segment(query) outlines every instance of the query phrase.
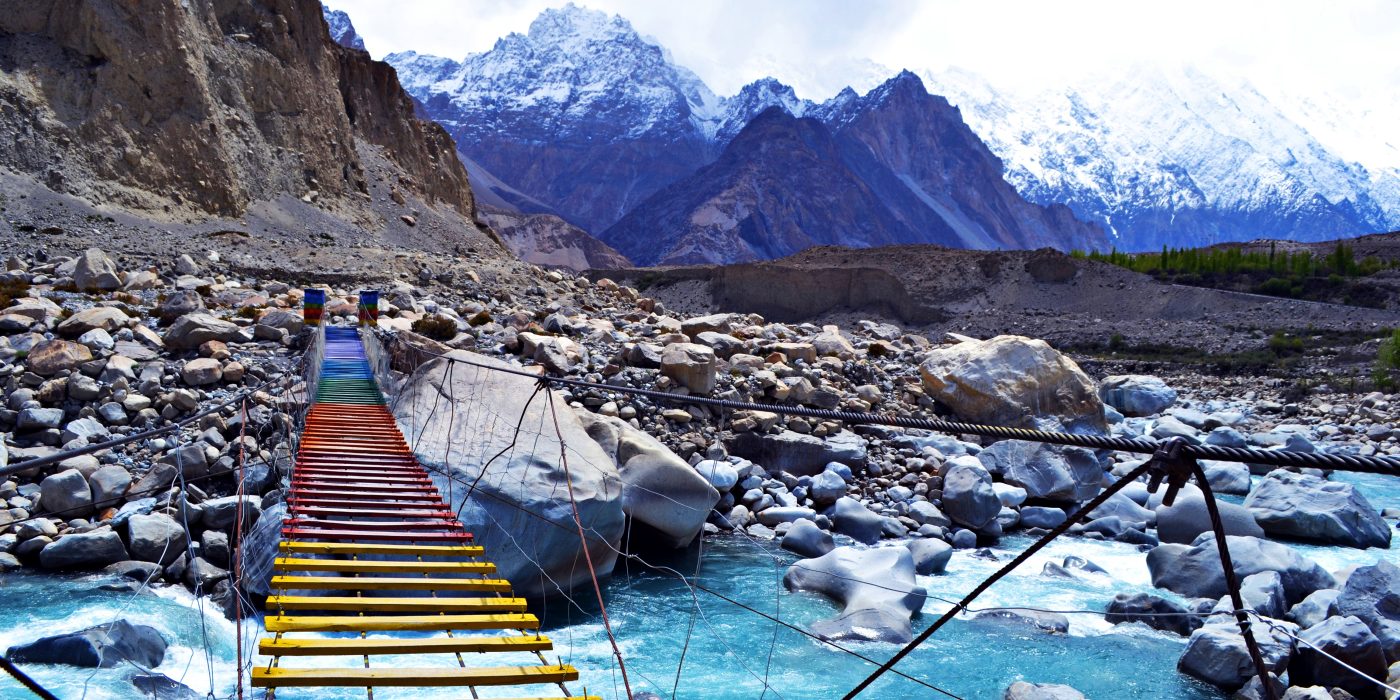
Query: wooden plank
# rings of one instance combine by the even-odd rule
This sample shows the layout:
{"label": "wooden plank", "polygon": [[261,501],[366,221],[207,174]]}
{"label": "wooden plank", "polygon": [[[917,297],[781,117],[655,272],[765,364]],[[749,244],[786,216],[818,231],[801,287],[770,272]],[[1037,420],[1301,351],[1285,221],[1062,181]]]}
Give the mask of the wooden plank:
{"label": "wooden plank", "polygon": [[281,532],[283,538],[347,540],[353,541],[364,540],[399,542],[468,542],[473,539],[471,533],[455,532],[391,532],[360,530],[345,530],[302,528],[283,528]]}
{"label": "wooden plank", "polygon": [[277,571],[328,571],[364,573],[492,573],[497,569],[493,562],[428,561],[389,561],[318,559],[286,557],[276,557],[273,564]]}
{"label": "wooden plank", "polygon": [[450,519],[454,517],[454,513],[446,510],[382,510],[342,507],[308,506],[292,505],[287,509],[294,515],[302,515],[314,518],[319,517],[337,516],[344,517],[364,517]]}
{"label": "wooden plank", "polygon": [[267,598],[265,607],[269,610],[355,611],[364,612],[442,612],[446,613],[495,612],[524,612],[528,608],[524,598],[494,597],[455,597],[445,598],[423,597],[389,597],[272,595]]}
{"label": "wooden plank", "polygon": [[271,588],[282,590],[316,589],[321,590],[425,590],[494,592],[509,593],[512,589],[510,582],[503,579],[459,578],[429,578],[362,576],[355,577],[343,576],[272,576]]}
{"label": "wooden plank", "polygon": [[484,554],[484,548],[480,546],[452,546],[372,544],[322,543],[290,542],[279,542],[279,549],[283,552],[292,552],[306,554],[363,554],[421,556],[447,556],[476,557]]}
{"label": "wooden plank", "polygon": [[298,632],[419,631],[509,629],[538,629],[539,623],[538,618],[531,614],[487,614],[479,615],[316,616],[299,616],[269,615],[264,620],[266,631],[273,633]]}
{"label": "wooden plank", "polygon": [[468,668],[383,668],[304,669],[254,667],[252,681],[253,687],[297,687],[320,686],[355,687],[412,687],[491,686],[566,682],[578,680],[578,671],[571,665],[556,666],[535,666]]}
{"label": "wooden plank", "polygon": [[298,638],[262,639],[259,645],[259,653],[272,656],[322,656],[427,653],[545,651],[553,649],[551,640],[546,636],[492,637],[473,636],[467,637],[333,639],[302,639]]}

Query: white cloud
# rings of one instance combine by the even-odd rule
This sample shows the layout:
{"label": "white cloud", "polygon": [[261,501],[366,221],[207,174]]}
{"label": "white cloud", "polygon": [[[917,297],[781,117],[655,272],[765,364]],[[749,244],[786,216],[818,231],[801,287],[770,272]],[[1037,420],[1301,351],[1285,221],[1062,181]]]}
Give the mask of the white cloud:
{"label": "white cloud", "polygon": [[[708,0],[700,2],[662,2],[655,0],[586,0],[581,4],[627,17],[642,34],[654,37],[721,94],[731,94],[744,84],[767,74],[789,83],[804,97],[822,100],[849,83],[869,88],[873,66],[936,72],[956,65],[980,74],[999,87],[1028,89],[1069,85],[1115,67],[1144,62],[1197,65],[1211,73],[1246,77],[1266,90],[1318,96],[1333,94],[1364,104],[1381,95],[1389,103],[1400,67],[1400,3],[1389,0],[1279,0],[1271,3],[1210,0],[1138,2],[1106,0],[987,2],[979,0]],[[328,0],[328,5],[348,12],[373,56],[408,49],[456,58],[489,49],[498,38],[512,31],[523,32],[542,9],[561,5],[564,0],[398,0]]]}

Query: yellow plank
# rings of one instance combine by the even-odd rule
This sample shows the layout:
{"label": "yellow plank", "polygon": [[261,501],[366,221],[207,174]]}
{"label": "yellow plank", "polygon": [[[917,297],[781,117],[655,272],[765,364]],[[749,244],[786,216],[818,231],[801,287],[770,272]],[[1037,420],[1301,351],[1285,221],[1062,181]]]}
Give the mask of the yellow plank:
{"label": "yellow plank", "polygon": [[289,596],[275,595],[267,598],[266,608],[270,610],[303,610],[387,612],[448,612],[493,611],[523,612],[528,608],[524,598],[488,597],[446,598],[416,597],[410,598],[338,596]]}
{"label": "yellow plank", "polygon": [[426,562],[412,561],[375,561],[297,558],[289,557],[279,557],[274,560],[275,569],[279,571],[330,571],[368,573],[493,573],[496,568],[493,562],[481,562],[431,561]]}
{"label": "yellow plank", "polygon": [[511,586],[508,580],[500,579],[377,577],[309,576],[273,576],[271,583],[272,589],[392,590],[431,590],[466,591],[511,592]]}
{"label": "yellow plank", "polygon": [[504,629],[536,629],[539,625],[538,619],[532,614],[493,614],[467,615],[378,616],[292,616],[278,615],[265,617],[265,628],[269,633],[302,631],[309,632],[398,631],[469,630]]}
{"label": "yellow plank", "polygon": [[556,666],[538,666],[463,668],[388,668],[301,669],[254,667],[252,681],[253,687],[296,687],[319,686],[388,687],[494,686],[524,684],[569,682],[578,680],[578,671],[570,665]]}
{"label": "yellow plank", "polygon": [[484,555],[484,548],[480,546],[437,546],[415,545],[371,544],[301,542],[284,542],[280,543],[280,551],[301,554],[335,554],[429,556],[451,556],[474,557]]}
{"label": "yellow plank", "polygon": [[258,650],[261,654],[273,656],[318,656],[386,654],[476,652],[546,651],[552,649],[550,638],[532,636],[505,637],[370,638],[366,639],[295,639],[284,637],[277,639],[261,639]]}

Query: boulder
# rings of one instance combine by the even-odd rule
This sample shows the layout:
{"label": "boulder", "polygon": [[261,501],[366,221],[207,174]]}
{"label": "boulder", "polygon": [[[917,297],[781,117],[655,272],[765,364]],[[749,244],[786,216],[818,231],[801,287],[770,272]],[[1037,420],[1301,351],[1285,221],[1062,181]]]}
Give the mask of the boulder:
{"label": "boulder", "polygon": [[233,525],[238,519],[239,506],[241,501],[243,518],[247,526],[254,525],[261,515],[261,500],[258,496],[231,496],[207,499],[200,504],[201,519],[205,527],[216,529],[226,529]]}
{"label": "boulder", "polygon": [[57,330],[59,334],[69,337],[77,337],[94,330],[101,330],[111,334],[127,326],[132,319],[119,309],[111,307],[91,307],[77,312],[58,325]]}
{"label": "boulder", "polygon": [[1222,494],[1243,495],[1248,494],[1252,484],[1251,473],[1248,465],[1240,463],[1206,460],[1201,460],[1201,465],[1206,474],[1207,480],[1213,492]]}
{"label": "boulder", "polygon": [[170,294],[157,306],[156,313],[163,323],[169,323],[183,316],[196,313],[206,308],[202,297],[197,291],[189,289],[175,291]]}
{"label": "boulder", "polygon": [[239,326],[206,313],[189,313],[176,319],[164,335],[163,340],[167,347],[176,350],[194,350],[207,341],[214,340],[225,342],[233,342],[240,338]]}
{"label": "boulder", "polygon": [[109,291],[119,289],[121,285],[121,280],[117,275],[115,265],[105,252],[96,248],[86,249],[77,259],[72,274],[74,284],[79,291]]}
{"label": "boulder", "polygon": [[834,540],[831,535],[820,528],[813,521],[805,519],[795,520],[781,541],[782,548],[793,552],[804,558],[814,558],[823,556],[835,548]]}
{"label": "boulder", "polygon": [[622,510],[635,521],[643,523],[663,535],[662,540],[666,546],[686,547],[702,529],[720,494],[703,476],[659,441],[623,420],[581,410],[576,412],[579,421],[589,435],[611,459],[622,482]]}
{"label": "boulder", "polygon": [[1071,503],[1087,500],[1098,493],[1103,477],[1103,470],[1093,452],[1085,448],[1054,446],[1035,442],[1015,440],[1002,440],[983,450],[976,456],[991,474],[999,475],[1004,481],[1025,488],[1028,498]]}
{"label": "boulder", "polygon": [[733,465],[725,461],[715,460],[703,460],[695,465],[695,470],[718,492],[722,494],[730,491],[737,484],[739,477],[739,472]]}
{"label": "boulder", "polygon": [[856,355],[854,346],[841,334],[839,328],[834,325],[825,325],[820,333],[813,337],[810,341],[819,356],[832,356],[844,359],[852,358]]}
{"label": "boulder", "polygon": [[6,652],[11,660],[22,663],[62,664],[92,668],[111,668],[130,662],[147,669],[163,663],[167,643],[155,628],[143,625],[135,625],[120,619],[111,623],[88,628],[80,631],[42,638],[30,643],[12,647]]}
{"label": "boulder", "polygon": [[1124,594],[1120,593],[1108,604],[1105,616],[1106,621],[1113,624],[1141,622],[1155,629],[1166,631],[1185,636],[1189,635],[1201,622],[1199,618],[1189,615],[1187,608],[1170,600],[1147,593]]}
{"label": "boulder", "polygon": [[717,368],[715,351],[706,346],[690,343],[673,343],[663,348],[660,364],[661,373],[687,388],[693,393],[707,395],[713,391],[716,382]]}
{"label": "boulder", "polygon": [[61,426],[65,414],[61,408],[42,408],[32,407],[21,410],[16,417],[16,431],[21,433],[55,429]]}
{"label": "boulder", "polygon": [[[1289,608],[1280,574],[1275,571],[1261,571],[1245,577],[1240,581],[1241,595],[1246,608],[1256,610],[1260,615],[1276,619],[1282,619]],[[1228,597],[1221,600],[1227,611],[1234,611]]]}
{"label": "boulder", "polygon": [[39,553],[41,566],[50,569],[85,569],[98,568],[127,559],[128,555],[119,535],[107,527],[90,532],[65,535],[44,547]]}
{"label": "boulder", "polygon": [[993,488],[991,476],[986,469],[968,460],[953,460],[948,465],[943,478],[942,509],[953,522],[972,530],[981,530],[993,524],[1002,507]]}
{"label": "boulder", "polygon": [[812,478],[812,482],[808,488],[808,493],[814,502],[821,505],[830,504],[846,495],[848,487],[844,479],[839,475],[829,470],[825,470]]}
{"label": "boulder", "polygon": [[1084,700],[1085,696],[1071,686],[1059,684],[1039,684],[1019,681],[1010,685],[1003,696],[1003,700]]}
{"label": "boulder", "polygon": [[866,544],[873,544],[879,541],[883,532],[885,518],[871,511],[858,500],[848,497],[842,497],[836,501],[830,515],[834,529],[839,533],[846,535],[859,542]]}
{"label": "boulder", "polygon": [[1020,509],[1020,526],[1029,528],[1053,529],[1066,521],[1067,515],[1065,511],[1059,508],[1028,506]]}
{"label": "boulder", "polygon": [[910,503],[906,515],[920,525],[930,525],[945,528],[950,527],[952,523],[935,505],[927,501],[915,501]]}
{"label": "boulder", "polygon": [[99,468],[88,476],[88,482],[94,506],[100,509],[118,504],[125,495],[132,482],[131,474],[124,467],[117,465],[108,465]]}
{"label": "boulder", "polygon": [[905,545],[909,549],[913,559],[916,573],[923,575],[941,574],[945,571],[952,554],[952,546],[943,540],[935,538],[926,538],[911,541]]}
{"label": "boulder", "polygon": [[1300,686],[1320,685],[1330,688],[1340,688],[1363,700],[1382,700],[1385,696],[1374,682],[1358,675],[1359,673],[1384,684],[1388,675],[1388,664],[1381,643],[1361,619],[1351,616],[1329,618],[1312,627],[1305,629],[1297,635],[1305,642],[1297,645],[1295,656],[1289,667],[1290,682]]}
{"label": "boulder", "polygon": [[711,348],[718,357],[726,359],[743,352],[745,348],[743,341],[730,335],[710,331],[706,331],[695,336],[695,341],[699,344]]}
{"label": "boulder", "polygon": [[73,369],[79,365],[93,360],[94,356],[88,347],[79,343],[55,339],[36,343],[25,358],[28,369],[41,376],[50,376]]}
{"label": "boulder", "polygon": [[66,520],[86,515],[92,510],[93,500],[91,490],[87,479],[82,472],[76,469],[69,469],[44,478],[40,485],[40,503],[44,512],[54,514]]}
{"label": "boulder", "polygon": [[1400,567],[1381,559],[1375,565],[1359,567],[1350,574],[1335,601],[1336,615],[1355,617],[1363,621],[1381,642],[1387,658],[1392,664],[1400,660]]}
{"label": "boulder", "polygon": [[1156,376],[1146,375],[1113,375],[1105,378],[1099,386],[1099,395],[1103,402],[1113,407],[1127,417],[1141,417],[1159,414],[1174,404],[1177,399],[1177,392]]}
{"label": "boulder", "polygon": [[986,341],[971,340],[932,350],[920,366],[923,385],[929,397],[949,407],[962,419],[975,422],[1035,428],[1037,418],[1054,417],[1069,430],[1107,431],[1103,407],[1093,383],[1074,361],[1056,351],[1043,341],[1017,336],[998,336]]}
{"label": "boulder", "polygon": [[722,313],[681,320],[680,325],[680,331],[687,336],[694,337],[702,333],[711,332],[727,334],[733,332],[735,328],[744,323],[743,316],[729,313]]}
{"label": "boulder", "polygon": [[1296,624],[1305,629],[1313,626],[1338,612],[1336,602],[1342,591],[1334,589],[1322,589],[1311,594],[1295,605],[1286,613],[1285,619]]}
{"label": "boulder", "polygon": [[1359,548],[1377,547],[1390,548],[1391,529],[1378,512],[1351,483],[1329,481],[1312,475],[1276,470],[1265,476],[1246,498],[1244,504],[1264,531],[1270,535]]}
{"label": "boulder", "polygon": [[825,639],[906,643],[912,639],[911,616],[922,608],[926,594],[925,589],[915,583],[915,569],[910,551],[902,547],[859,549],[852,547],[838,547],[821,557],[799,561],[789,568],[784,577],[784,584],[790,590],[812,591],[831,597],[844,607],[836,618],[811,624],[812,631]]}
{"label": "boulder", "polygon": [[[1201,491],[1190,492],[1183,489],[1171,507],[1157,505],[1156,512],[1156,524],[1158,536],[1162,542],[1188,544],[1204,533],[1212,532],[1208,509]],[[1255,521],[1248,510],[1236,504],[1217,500],[1217,506],[1227,535],[1263,537],[1266,533]]]}
{"label": "boulder", "polygon": [[189,542],[186,532],[182,525],[164,514],[154,513],[148,515],[134,514],[127,520],[129,548],[130,555],[137,560],[169,565],[185,553]]}
{"label": "boulder", "polygon": [[[1192,633],[1178,663],[1178,669],[1184,673],[1230,691],[1243,687],[1257,673],[1244,641],[1232,618],[1215,618]],[[1263,625],[1254,625],[1252,629],[1267,669],[1273,673],[1282,673],[1293,653],[1293,641],[1283,633]],[[1290,623],[1275,623],[1291,628]]]}
{"label": "boulder", "polygon": [[728,446],[730,453],[763,465],[770,471],[780,471],[799,476],[814,476],[821,473],[831,462],[839,462],[857,470],[865,470],[867,458],[867,445],[865,440],[855,433],[845,430],[824,438],[785,430],[777,434],[749,432],[735,434]]}
{"label": "boulder", "polygon": [[[1215,539],[1209,535],[1202,535],[1193,546],[1174,544],[1161,545],[1148,552],[1147,561],[1153,585],[1189,597],[1218,599],[1228,593]],[[1228,536],[1227,542],[1236,574],[1240,579],[1261,571],[1275,571],[1280,574],[1288,604],[1296,603],[1315,591],[1336,586],[1335,578],[1317,563],[1282,544],[1248,536]]]}
{"label": "boulder", "polygon": [[1107,517],[1116,517],[1125,523],[1130,523],[1141,526],[1155,524],[1157,517],[1155,512],[1140,505],[1125,493],[1126,488],[1110,496],[1106,501],[1088,513],[1089,519],[1095,519]]}
{"label": "boulder", "polygon": [[[425,359],[414,347],[425,347],[438,354],[449,349],[410,332],[401,331],[388,356],[393,368],[410,376],[391,397],[395,415],[407,435],[422,435],[415,444],[417,457],[436,471],[432,477],[442,493],[451,495],[450,507],[493,557],[499,576],[513,582],[518,595],[535,596],[558,593],[550,579],[566,591],[590,581],[587,567],[578,565],[582,551],[568,495],[565,472],[559,458],[561,446],[543,395],[526,405],[536,383],[529,378],[497,372],[448,372],[449,361],[439,358]],[[622,482],[613,459],[588,435],[574,411],[557,411],[559,427],[567,446],[572,489],[584,529],[589,535],[588,549],[599,578],[611,574],[623,531]],[[434,400],[444,397],[493,396],[492,412],[428,411]],[[523,416],[524,426],[547,426],[527,448],[511,450],[513,430],[495,425],[498,415]],[[450,351],[451,356],[494,367],[511,367],[498,359],[463,351]],[[468,500],[467,490],[485,468],[485,474]],[[499,459],[482,464],[498,452]]]}
{"label": "boulder", "polygon": [[287,331],[291,335],[299,334],[303,328],[303,320],[301,314],[282,309],[273,309],[263,314],[258,320],[258,324]]}
{"label": "boulder", "polygon": [[[169,451],[158,460],[157,465],[169,465],[178,469],[180,471],[171,473],[172,480],[175,474],[181,473],[187,478],[194,478],[206,476],[209,472],[209,466],[208,457],[202,443],[197,443],[186,444]],[[142,478],[143,485],[146,479]],[[153,469],[152,474],[157,470]]]}
{"label": "boulder", "polygon": [[198,358],[187,361],[181,369],[181,379],[189,386],[203,386],[217,383],[223,378],[222,366],[219,361],[211,358]]}

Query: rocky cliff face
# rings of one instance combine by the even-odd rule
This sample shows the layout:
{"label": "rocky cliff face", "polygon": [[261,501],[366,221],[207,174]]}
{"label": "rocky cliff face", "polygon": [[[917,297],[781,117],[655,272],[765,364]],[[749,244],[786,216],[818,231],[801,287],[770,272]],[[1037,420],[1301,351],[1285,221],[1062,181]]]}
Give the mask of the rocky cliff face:
{"label": "rocky cliff face", "polygon": [[[370,177],[436,208],[448,210],[469,222],[475,207],[466,174],[449,138],[439,125],[415,119],[410,98],[402,91],[392,68],[332,42],[320,5],[312,0],[153,0],[136,7],[120,0],[37,0],[7,7],[0,24],[0,166],[33,177],[51,189],[101,204],[169,218],[240,217],[253,203],[292,197],[366,225],[380,219],[371,206]],[[367,172],[366,159],[389,166]]]}
{"label": "rocky cliff face", "polygon": [[631,261],[611,247],[553,214],[526,214],[483,205],[479,217],[496,232],[516,256],[528,262],[551,267],[564,267],[578,271],[593,269],[614,269],[630,267]]}

